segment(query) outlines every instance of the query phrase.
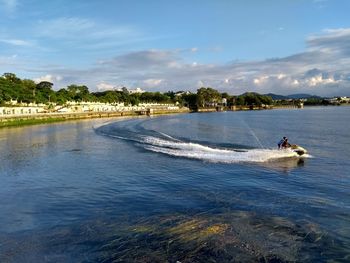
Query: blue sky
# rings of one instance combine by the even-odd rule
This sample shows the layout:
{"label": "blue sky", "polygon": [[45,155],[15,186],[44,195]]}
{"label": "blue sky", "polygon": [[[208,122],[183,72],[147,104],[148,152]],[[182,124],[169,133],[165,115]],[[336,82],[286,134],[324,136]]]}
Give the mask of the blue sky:
{"label": "blue sky", "polygon": [[246,0],[242,1],[226,0],[180,0],[176,1],[160,0],[135,1],[131,0],[88,0],[82,1],[52,0],[48,1],[24,0],[0,0],[0,73],[12,72],[23,78],[53,81],[55,90],[71,84],[86,84],[91,91],[109,89],[122,86],[133,88],[140,87],[149,91],[188,90],[194,91],[201,86],[209,86],[235,95],[249,90],[264,93],[272,92],[281,94],[306,93],[329,96],[336,95],[350,95],[350,19],[348,13],[350,9],[350,1],[342,0]]}

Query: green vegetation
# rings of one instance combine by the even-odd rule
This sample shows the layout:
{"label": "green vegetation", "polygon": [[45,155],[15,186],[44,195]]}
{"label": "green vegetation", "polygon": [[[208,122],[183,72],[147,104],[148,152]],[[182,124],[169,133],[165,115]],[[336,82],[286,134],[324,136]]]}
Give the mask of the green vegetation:
{"label": "green vegetation", "polygon": [[67,119],[63,118],[47,118],[43,119],[17,119],[9,121],[1,122],[0,123],[0,128],[5,127],[14,127],[28,125],[42,124],[58,122],[64,121]]}
{"label": "green vegetation", "polygon": [[122,103],[134,106],[143,103],[175,104],[195,110],[199,108],[209,108],[239,106],[244,108],[261,107],[272,105],[281,106],[299,105],[303,103],[305,105],[339,105],[343,103],[348,103],[348,101],[342,101],[342,97],[335,101],[315,96],[304,99],[291,99],[285,98],[273,100],[270,94],[266,95],[262,95],[254,92],[249,92],[236,96],[226,93],[222,93],[210,87],[202,87],[198,89],[196,93],[180,91],[179,92],[169,91],[164,93],[158,92],[131,93],[125,86],[120,90],[111,90],[96,92],[90,92],[88,86],[72,84],[57,91],[53,90],[53,83],[45,81],[36,84],[33,80],[27,79],[21,79],[12,73],[4,73],[0,78],[0,106],[9,101],[14,100],[24,103],[40,103],[49,105],[53,103],[60,105],[65,105],[67,101],[86,102]]}
{"label": "green vegetation", "polygon": [[126,105],[137,105],[140,103],[162,103],[177,104],[181,106],[186,106],[192,109],[203,108],[208,108],[220,106],[231,106],[235,105],[242,106],[255,106],[260,107],[264,105],[271,105],[273,102],[271,97],[254,93],[246,93],[239,96],[233,96],[226,93],[222,93],[210,87],[203,87],[197,90],[196,94],[188,92],[177,92],[169,91],[165,93],[155,92],[131,93],[125,87],[121,90],[111,90],[100,92],[90,92],[87,86],[73,84],[61,89],[57,91],[53,91],[53,83],[47,81],[43,81],[37,84],[33,80],[24,79],[22,80],[12,73],[4,73],[0,79],[0,105],[11,100],[15,100],[25,103],[42,103],[46,104],[55,103],[59,105],[63,105],[68,101],[77,101],[115,103],[123,103]]}
{"label": "green vegetation", "polygon": [[36,85],[34,81],[28,80],[23,80],[23,81],[16,77],[16,75],[11,73],[5,73],[0,79],[0,104],[2,104],[6,101],[9,101],[13,99],[16,99],[20,101],[26,102],[30,102],[34,101],[34,98]]}
{"label": "green vegetation", "polygon": [[313,106],[322,105],[326,106],[328,105],[332,105],[332,103],[330,103],[330,101],[323,98],[313,97],[309,97],[311,98],[303,99],[304,100],[298,99],[286,99],[276,100],[274,101],[274,105],[279,106],[284,106],[291,105],[296,106],[302,104],[303,104],[306,106]]}
{"label": "green vegetation", "polygon": [[262,95],[257,93],[251,92],[247,92],[249,93],[245,93],[237,97],[235,101],[235,105],[242,106],[256,106],[260,107],[264,105],[272,105],[273,103],[273,101],[271,97],[270,96]]}
{"label": "green vegetation", "polygon": [[308,98],[304,103],[304,105],[311,105],[309,106],[318,105],[328,105],[332,104],[328,101],[324,99],[320,98]]}
{"label": "green vegetation", "polygon": [[94,102],[119,103],[124,103],[127,105],[137,105],[142,102],[159,103],[176,103],[175,92],[162,93],[158,92],[150,92],[130,94],[126,87],[121,90],[123,91],[118,91],[112,90],[100,92],[91,92],[90,94],[88,87],[84,85],[77,85],[73,84],[68,86],[67,88],[63,88],[57,91],[53,91],[53,83],[47,81],[43,81],[37,84],[33,80],[24,79],[22,80],[12,73],[4,73],[0,79],[0,105],[5,103],[6,101],[15,100],[25,103],[42,103],[47,104],[52,103],[56,103],[63,106],[68,101],[78,101],[76,102],[85,101]]}
{"label": "green vegetation", "polygon": [[201,107],[205,107],[216,106],[216,104],[221,103],[222,97],[220,93],[216,90],[209,87],[207,88],[201,87],[203,88],[198,89],[197,92],[197,106]]}

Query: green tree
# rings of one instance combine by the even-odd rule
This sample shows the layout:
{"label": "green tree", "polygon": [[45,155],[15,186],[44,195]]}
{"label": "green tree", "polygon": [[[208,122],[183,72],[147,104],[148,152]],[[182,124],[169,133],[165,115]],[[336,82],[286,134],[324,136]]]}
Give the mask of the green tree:
{"label": "green tree", "polygon": [[236,100],[235,104],[239,106],[244,106],[242,105],[251,106],[259,106],[259,107],[263,105],[272,105],[273,103],[273,101],[271,97],[269,96],[263,95],[253,92],[247,92],[237,97]]}
{"label": "green tree", "polygon": [[72,84],[67,87],[68,93],[71,100],[78,101],[88,101],[91,99],[90,94],[90,93],[87,86],[83,85],[78,85]]}
{"label": "green tree", "polygon": [[245,105],[245,100],[243,96],[238,96],[235,101],[235,104],[239,106],[241,106]]}
{"label": "green tree", "polygon": [[3,78],[4,78],[9,81],[13,83],[19,83],[21,82],[20,78],[19,78],[13,73],[5,73],[3,74]]}
{"label": "green tree", "polygon": [[56,100],[58,104],[63,105],[68,101],[71,99],[69,93],[66,89],[63,88],[59,90],[56,93]]}
{"label": "green tree", "polygon": [[55,101],[56,97],[55,98],[55,93],[52,89],[53,85],[53,83],[46,81],[42,81],[36,85],[36,90],[37,92],[35,96],[35,100],[40,103],[46,103]]}
{"label": "green tree", "polygon": [[198,89],[197,92],[197,105],[200,107],[204,107],[213,106],[221,101],[221,94],[216,90],[209,87],[207,88],[201,87],[203,88]]}
{"label": "green tree", "polygon": [[36,89],[36,85],[34,81],[29,79],[25,79],[21,81],[25,91],[25,97],[24,95],[23,101],[29,102],[33,102],[35,101]]}
{"label": "green tree", "polygon": [[139,94],[132,94],[130,97],[130,104],[133,106],[135,106],[139,105],[140,101],[140,99],[138,95]]}
{"label": "green tree", "polygon": [[13,100],[22,101],[26,101],[26,102],[30,100],[29,96],[28,91],[25,86],[22,82],[15,74],[11,73],[4,73],[2,77],[0,79],[0,91],[1,101],[8,101]]}
{"label": "green tree", "polygon": [[198,95],[196,94],[191,93],[189,94],[184,94],[178,99],[180,100],[182,105],[187,107],[193,110],[197,109],[198,105],[197,104],[198,98],[197,100]]}

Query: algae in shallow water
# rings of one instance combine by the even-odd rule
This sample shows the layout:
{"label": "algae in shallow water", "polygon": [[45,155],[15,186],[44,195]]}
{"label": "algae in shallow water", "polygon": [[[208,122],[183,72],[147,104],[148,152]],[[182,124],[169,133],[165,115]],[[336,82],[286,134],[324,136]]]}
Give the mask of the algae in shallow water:
{"label": "algae in shallow water", "polygon": [[44,119],[20,119],[9,121],[0,122],[0,128],[3,127],[13,127],[29,125],[42,124],[58,122],[64,121],[67,119],[63,118],[46,118]]}
{"label": "algae in shallow water", "polygon": [[307,223],[299,225],[280,217],[256,215],[253,213],[240,211],[215,214],[203,214],[199,215],[181,214],[172,214],[143,218],[136,222],[130,222],[124,218],[119,220],[111,221],[100,219],[82,224],[56,228],[49,231],[35,232],[28,232],[20,236],[6,237],[0,235],[0,262],[19,262],[27,258],[40,260],[43,256],[50,258],[55,258],[62,262],[72,261],[81,262],[195,262],[300,262],[308,261],[315,262],[329,258],[344,259],[347,255],[346,247],[336,242],[326,233],[315,224]]}

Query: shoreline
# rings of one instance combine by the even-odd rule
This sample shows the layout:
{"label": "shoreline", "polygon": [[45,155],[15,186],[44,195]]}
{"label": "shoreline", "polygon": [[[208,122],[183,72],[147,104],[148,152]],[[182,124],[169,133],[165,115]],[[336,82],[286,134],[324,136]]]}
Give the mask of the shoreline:
{"label": "shoreline", "polygon": [[164,115],[171,114],[190,113],[191,111],[186,108],[176,110],[162,110],[156,109],[144,111],[132,111],[110,112],[95,112],[73,113],[49,113],[33,115],[15,116],[8,116],[0,118],[0,128],[15,127],[40,124],[45,124],[61,122],[72,120],[98,119],[101,118],[113,118],[139,116],[145,116]]}
{"label": "shoreline", "polygon": [[[279,105],[266,108],[261,108],[238,107],[234,109],[226,110],[219,109],[213,108],[203,108],[196,111],[191,110],[187,108],[182,108],[175,110],[155,109],[151,109],[140,111],[125,111],[93,112],[69,113],[47,113],[32,115],[17,115],[12,116],[0,117],[0,128],[28,126],[30,125],[43,124],[47,124],[67,121],[72,120],[82,120],[89,119],[110,118],[131,117],[144,116],[151,116],[172,114],[191,113],[195,112],[202,113],[214,112],[231,111],[246,111],[255,110],[294,109],[298,109],[302,110],[303,108],[299,108],[293,105]],[[305,108],[314,107],[329,107],[329,105],[308,105],[303,107]],[[338,105],[341,106],[350,106],[350,105]]]}

